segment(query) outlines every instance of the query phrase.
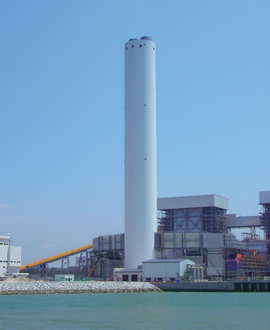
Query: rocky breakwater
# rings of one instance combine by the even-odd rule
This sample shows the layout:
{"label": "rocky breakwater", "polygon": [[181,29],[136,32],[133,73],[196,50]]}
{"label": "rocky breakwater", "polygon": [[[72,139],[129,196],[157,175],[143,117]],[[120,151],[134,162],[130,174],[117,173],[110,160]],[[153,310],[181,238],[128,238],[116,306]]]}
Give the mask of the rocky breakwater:
{"label": "rocky breakwater", "polygon": [[70,282],[61,282],[39,281],[16,281],[10,282],[4,281],[0,283],[0,295],[23,294],[53,294],[60,293],[58,294],[66,293],[110,293],[133,292],[157,292],[161,290],[152,284],[143,282],[109,282],[94,281],[86,282],[82,281]]}

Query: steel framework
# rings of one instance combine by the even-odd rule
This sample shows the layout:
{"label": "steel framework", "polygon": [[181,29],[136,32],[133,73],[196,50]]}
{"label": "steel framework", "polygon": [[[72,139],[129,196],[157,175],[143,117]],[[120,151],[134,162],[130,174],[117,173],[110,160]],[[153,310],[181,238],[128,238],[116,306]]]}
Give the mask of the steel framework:
{"label": "steel framework", "polygon": [[225,229],[226,210],[220,208],[214,207],[202,207],[198,208],[194,208],[172,209],[165,210],[161,212],[158,219],[160,232],[172,232],[193,233],[197,232],[201,233],[205,232],[214,233],[224,233]]}
{"label": "steel framework", "polygon": [[260,211],[261,216],[260,217],[260,221],[262,225],[262,229],[264,230],[265,234],[265,238],[266,240],[270,240],[270,204],[263,204],[263,207],[261,213]]}

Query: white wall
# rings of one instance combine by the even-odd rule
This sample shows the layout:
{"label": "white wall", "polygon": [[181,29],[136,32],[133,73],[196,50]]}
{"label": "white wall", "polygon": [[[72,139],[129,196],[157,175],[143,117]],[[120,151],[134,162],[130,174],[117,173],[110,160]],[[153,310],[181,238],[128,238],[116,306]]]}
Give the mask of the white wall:
{"label": "white wall", "polygon": [[21,247],[14,246],[10,246],[9,248],[9,252],[8,269],[7,273],[17,273],[19,272],[19,268],[21,265]]}
{"label": "white wall", "polygon": [[13,246],[10,245],[11,241],[11,239],[10,235],[6,236],[0,236],[0,278],[4,278],[6,273],[17,273],[19,272],[19,268],[21,265],[21,247],[17,247]]}
{"label": "white wall", "polygon": [[74,274],[62,274],[64,275],[58,274],[60,275],[55,275],[55,281],[67,281],[69,282],[74,281]]}
{"label": "white wall", "polygon": [[190,260],[186,259],[187,260],[170,260],[172,259],[165,261],[163,262],[159,260],[155,262],[156,261],[143,262],[143,281],[145,281],[150,278],[152,280],[150,281],[155,281],[161,278],[162,278],[163,281],[170,281],[171,278],[178,279],[185,274],[184,273],[187,269],[187,265],[190,264],[196,264]]}
{"label": "white wall", "polygon": [[8,267],[8,255],[9,245],[4,245],[0,244],[0,278],[4,277],[4,275],[7,271]]}

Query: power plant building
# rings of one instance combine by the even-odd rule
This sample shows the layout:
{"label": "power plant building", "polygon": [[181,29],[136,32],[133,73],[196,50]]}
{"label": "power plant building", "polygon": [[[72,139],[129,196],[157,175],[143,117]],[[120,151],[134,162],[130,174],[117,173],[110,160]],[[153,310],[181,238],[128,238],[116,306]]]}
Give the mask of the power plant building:
{"label": "power plant building", "polygon": [[[141,270],[135,274],[134,269],[125,269],[125,280],[146,280],[151,277],[143,275],[145,262],[157,263],[162,267],[173,260],[186,260],[194,266],[189,268],[191,278],[193,270],[203,267],[204,278],[213,279],[235,278],[240,276],[254,276],[258,273],[262,276],[270,276],[269,249],[270,243],[268,239],[260,239],[259,235],[254,234],[255,230],[262,227],[262,219],[265,219],[265,210],[269,200],[260,198],[262,209],[261,215],[240,217],[234,214],[227,214],[228,204],[228,198],[216,195],[204,195],[200,196],[189,196],[166,198],[158,198],[157,203],[159,209],[158,224],[158,229],[155,235],[155,248],[157,259],[143,260]],[[123,248],[125,238],[123,233],[122,235],[101,236],[94,239],[94,254],[98,255],[106,250],[111,264],[115,264],[117,268],[124,267],[125,250]],[[231,231],[235,228],[250,228],[250,233],[244,234],[242,241],[238,240]],[[113,268],[108,268],[102,272],[108,277],[113,276]],[[169,276],[159,276],[161,270],[159,269],[155,276],[150,276],[158,280]],[[172,272],[170,278],[178,278],[176,273]],[[117,269],[118,279],[121,278],[121,270]],[[101,276],[99,267],[97,269],[97,276]]]}
{"label": "power plant building", "polygon": [[[93,249],[77,260],[79,266],[91,267],[91,273],[95,278],[131,281],[177,281],[211,279],[220,280],[231,278],[242,278],[259,276],[270,276],[270,191],[260,192],[260,204],[262,209],[259,215],[241,217],[234,214],[226,214],[229,207],[228,199],[215,194],[205,195],[157,198],[156,121],[156,46],[149,36],[139,39],[130,39],[125,45],[125,148],[125,234],[102,236],[93,239]],[[16,266],[20,266],[20,255],[18,250],[5,247],[6,238],[0,238],[0,256],[0,277]],[[244,233],[242,241],[238,240],[232,232],[236,228],[250,228],[250,233]],[[261,240],[256,233],[256,228],[264,229],[265,239]]]}
{"label": "power plant building", "polygon": [[[125,268],[116,270],[117,279],[130,280],[137,280],[173,278],[178,278],[171,265],[188,260],[192,265],[191,273],[193,278],[198,269],[204,269],[204,275],[209,278],[221,278],[239,275],[239,269],[246,274],[253,274],[257,271],[267,274],[267,262],[255,264],[260,258],[241,257],[242,254],[250,255],[258,253],[257,246],[250,239],[239,242],[231,232],[232,228],[244,227],[245,221],[240,222],[236,215],[227,215],[228,205],[228,199],[218,195],[208,195],[162,198],[157,198],[156,165],[156,98],[155,45],[149,36],[139,39],[130,39],[125,45],[125,235],[120,238],[124,240],[124,249],[120,248],[119,239],[116,235],[95,238],[93,252],[99,260],[101,253],[106,252],[107,259],[114,263],[118,260],[118,264]],[[270,192],[260,192],[260,203],[263,207],[263,211],[260,217],[246,217],[246,223],[252,224],[250,227],[254,234],[256,227],[264,227],[267,239],[270,239]],[[267,250],[267,242],[261,242],[260,251]],[[166,274],[166,269],[170,269],[171,275]],[[145,275],[147,268],[151,276]],[[157,210],[159,211],[157,227]],[[245,265],[240,269],[239,264]],[[99,272],[100,277],[104,276]]]}

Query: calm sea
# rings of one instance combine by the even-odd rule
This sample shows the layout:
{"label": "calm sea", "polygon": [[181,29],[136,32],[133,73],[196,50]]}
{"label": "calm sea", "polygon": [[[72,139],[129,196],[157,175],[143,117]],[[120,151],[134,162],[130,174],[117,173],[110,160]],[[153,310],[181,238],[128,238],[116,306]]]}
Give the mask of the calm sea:
{"label": "calm sea", "polygon": [[29,329],[41,330],[60,329],[173,329],[189,330],[193,329],[204,330],[226,330],[230,329],[245,330],[251,329],[262,330],[270,330],[270,293],[179,293],[154,293],[88,294],[23,295],[17,296],[0,296],[0,329]]}

